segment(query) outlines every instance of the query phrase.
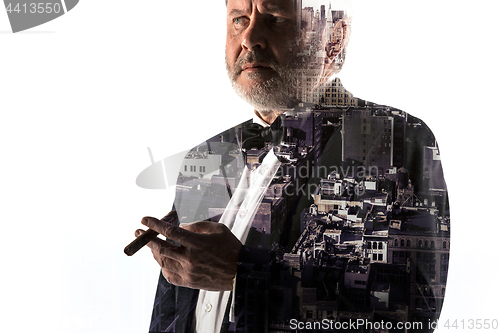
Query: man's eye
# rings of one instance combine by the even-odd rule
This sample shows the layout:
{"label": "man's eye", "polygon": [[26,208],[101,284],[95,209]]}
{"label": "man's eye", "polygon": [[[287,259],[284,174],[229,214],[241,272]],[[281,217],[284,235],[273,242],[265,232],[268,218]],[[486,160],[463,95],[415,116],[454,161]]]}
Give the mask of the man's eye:
{"label": "man's eye", "polygon": [[238,18],[234,18],[233,21],[234,23],[238,25],[242,25],[245,24],[246,20],[246,18],[242,17],[236,17]]}
{"label": "man's eye", "polygon": [[283,23],[287,21],[287,19],[282,17],[277,16],[273,16],[272,19],[273,22],[276,23]]}

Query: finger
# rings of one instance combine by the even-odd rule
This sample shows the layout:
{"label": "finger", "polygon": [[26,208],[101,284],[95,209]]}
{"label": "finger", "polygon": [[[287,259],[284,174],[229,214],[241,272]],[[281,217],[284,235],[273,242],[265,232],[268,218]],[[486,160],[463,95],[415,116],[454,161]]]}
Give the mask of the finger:
{"label": "finger", "polygon": [[179,286],[187,287],[187,286],[182,278],[179,274],[172,272],[164,270],[162,270],[162,273],[167,282],[174,285]]}
{"label": "finger", "polygon": [[144,217],[141,222],[148,227],[163,235],[167,238],[174,241],[179,243],[179,244],[188,246],[192,244],[198,244],[198,239],[196,233],[191,232],[187,230],[180,228],[173,224],[164,222],[157,219],[153,217]]}
{"label": "finger", "polygon": [[177,246],[171,242],[162,240],[157,238],[149,242],[147,245],[153,252],[165,257],[179,261],[185,261],[185,248]]}
{"label": "finger", "polygon": [[165,257],[154,251],[152,251],[153,256],[162,269],[162,270],[177,273],[184,271],[182,266],[179,262],[173,259]]}

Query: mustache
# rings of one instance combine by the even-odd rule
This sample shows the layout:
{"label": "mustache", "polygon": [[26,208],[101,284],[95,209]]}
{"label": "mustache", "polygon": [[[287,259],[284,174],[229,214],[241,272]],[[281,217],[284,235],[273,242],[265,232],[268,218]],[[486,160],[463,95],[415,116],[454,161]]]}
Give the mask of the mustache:
{"label": "mustache", "polygon": [[258,63],[269,67],[275,71],[279,72],[280,67],[278,63],[274,57],[266,53],[259,50],[254,50],[256,51],[251,51],[247,52],[243,55],[238,58],[234,66],[234,74],[239,75],[243,71],[243,67],[245,64],[258,62]]}

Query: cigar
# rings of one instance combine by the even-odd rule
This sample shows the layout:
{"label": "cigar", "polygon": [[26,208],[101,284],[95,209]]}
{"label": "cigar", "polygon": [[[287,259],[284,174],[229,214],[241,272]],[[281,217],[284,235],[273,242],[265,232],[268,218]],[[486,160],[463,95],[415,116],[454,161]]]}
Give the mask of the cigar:
{"label": "cigar", "polygon": [[[151,229],[149,229],[139,236],[128,245],[124,249],[124,253],[129,256],[131,256],[134,254],[156,237],[159,233]],[[160,220],[171,223],[177,220],[177,215],[175,210],[173,210]]]}

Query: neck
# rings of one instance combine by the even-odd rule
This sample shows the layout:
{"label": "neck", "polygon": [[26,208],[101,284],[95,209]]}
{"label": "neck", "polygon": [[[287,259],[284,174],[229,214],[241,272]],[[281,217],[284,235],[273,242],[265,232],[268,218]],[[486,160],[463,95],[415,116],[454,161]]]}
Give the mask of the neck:
{"label": "neck", "polygon": [[259,111],[256,110],[254,111],[257,116],[266,123],[270,125],[275,121],[278,116],[284,112],[285,111],[273,111],[275,110]]}

